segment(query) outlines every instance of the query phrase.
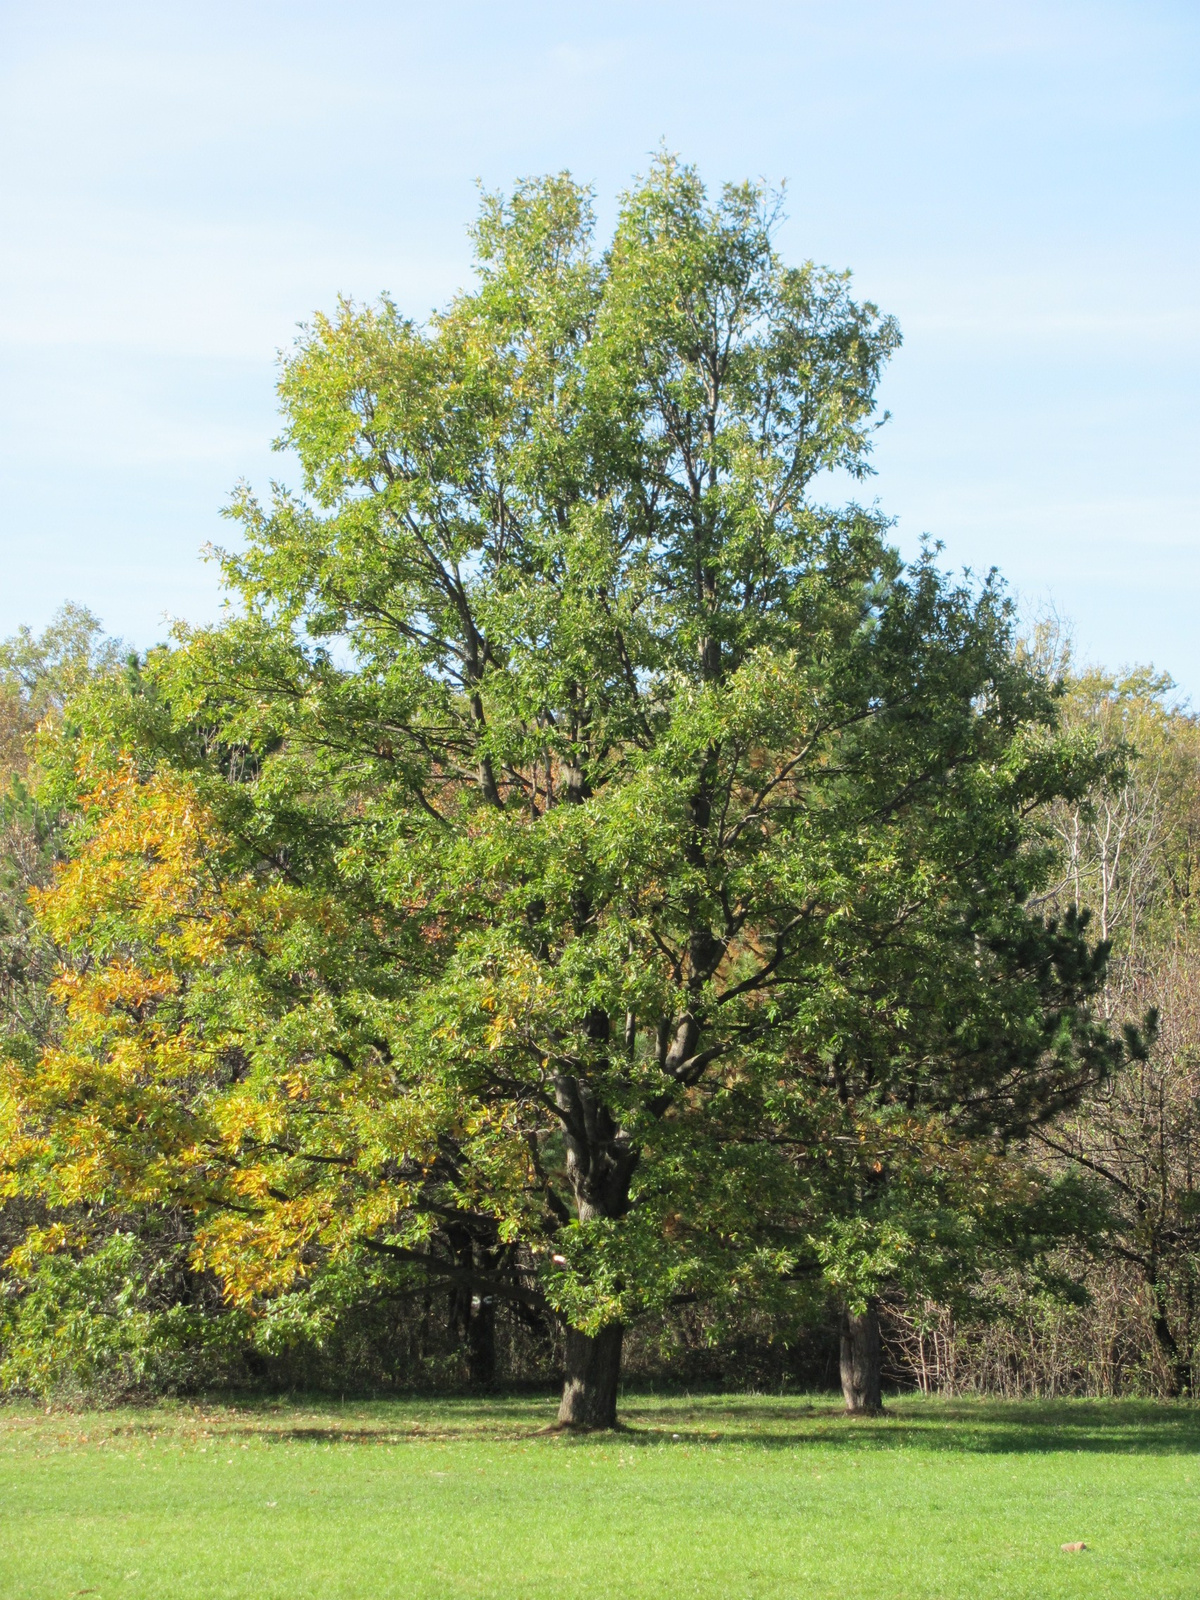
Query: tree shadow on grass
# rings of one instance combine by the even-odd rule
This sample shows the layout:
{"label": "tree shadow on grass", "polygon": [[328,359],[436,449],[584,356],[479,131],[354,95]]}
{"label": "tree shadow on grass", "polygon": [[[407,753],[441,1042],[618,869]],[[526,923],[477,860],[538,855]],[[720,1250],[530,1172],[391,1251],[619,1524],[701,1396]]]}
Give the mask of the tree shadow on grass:
{"label": "tree shadow on grass", "polygon": [[14,1443],[32,1446],[83,1447],[107,1442],[137,1446],[157,1442],[178,1448],[233,1447],[239,1444],[364,1444],[391,1445],[427,1442],[496,1442],[531,1439],[544,1430],[558,1400],[505,1395],[344,1401],[320,1395],[249,1399],[222,1395],[199,1400],[99,1409],[67,1406],[30,1410],[20,1406],[0,1407],[0,1435]]}
{"label": "tree shadow on grass", "polygon": [[807,1446],[993,1454],[1078,1452],[1159,1455],[1200,1454],[1200,1410],[1191,1404],[1142,1401],[902,1401],[877,1418],[849,1417],[835,1403],[730,1401],[709,1407],[673,1409],[669,1414],[653,1406],[628,1405],[623,1413],[631,1442],[742,1443],[765,1449],[791,1449]]}
{"label": "tree shadow on grass", "polygon": [[[641,1448],[717,1444],[783,1451],[809,1447],[888,1451],[963,1452],[986,1455],[1080,1452],[1138,1455],[1200,1454],[1200,1410],[1190,1405],[1132,1401],[899,1401],[879,1418],[852,1418],[832,1401],[723,1398],[698,1405],[628,1398],[621,1409],[621,1427],[612,1434],[559,1434],[553,1442],[585,1448],[606,1442]],[[405,1415],[403,1405],[368,1416],[313,1415],[320,1408],[307,1408],[304,1421],[278,1416],[267,1426],[249,1419],[232,1419],[220,1430],[277,1442],[385,1444],[528,1441],[544,1436],[550,1412],[523,1401],[519,1406],[482,1398],[474,1402],[421,1406],[419,1416]]]}
{"label": "tree shadow on grass", "polygon": [[35,1415],[9,1418],[11,1430],[53,1436],[67,1428],[62,1444],[96,1442],[102,1435],[135,1443],[153,1436],[185,1445],[236,1443],[382,1446],[479,1442],[488,1444],[544,1442],[547,1447],[592,1448],[609,1444],[639,1448],[718,1445],[780,1451],[819,1447],[839,1450],[953,1452],[989,1455],[1079,1452],[1159,1456],[1200,1454],[1200,1409],[1193,1404],[1143,1401],[948,1401],[901,1397],[879,1418],[848,1418],[833,1397],[650,1396],[627,1393],[620,1408],[622,1425],[615,1433],[545,1435],[554,1414],[554,1401],[525,1395],[345,1402],[298,1396],[285,1400],[200,1404],[173,1411],[121,1412],[70,1418]]}

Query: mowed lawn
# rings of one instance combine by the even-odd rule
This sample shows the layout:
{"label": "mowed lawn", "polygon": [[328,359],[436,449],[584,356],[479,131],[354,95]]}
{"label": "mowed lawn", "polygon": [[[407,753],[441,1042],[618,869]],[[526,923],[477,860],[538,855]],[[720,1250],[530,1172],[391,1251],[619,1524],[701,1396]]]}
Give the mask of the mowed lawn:
{"label": "mowed lawn", "polygon": [[[1200,1415],[1194,1407],[1125,1403],[1010,1404],[897,1400],[878,1422],[843,1418],[832,1399],[627,1396],[624,1432],[576,1440],[542,1432],[554,1415],[550,1400],[513,1399],[179,1406],[84,1415],[0,1407],[0,1595],[5,1600],[52,1600],[90,1593],[100,1600],[444,1600],[466,1596],[500,1600],[618,1600],[618,1596],[914,1600],[1143,1596],[1150,1600],[1200,1596]],[[1090,1548],[1066,1555],[1059,1546],[1079,1539]]]}

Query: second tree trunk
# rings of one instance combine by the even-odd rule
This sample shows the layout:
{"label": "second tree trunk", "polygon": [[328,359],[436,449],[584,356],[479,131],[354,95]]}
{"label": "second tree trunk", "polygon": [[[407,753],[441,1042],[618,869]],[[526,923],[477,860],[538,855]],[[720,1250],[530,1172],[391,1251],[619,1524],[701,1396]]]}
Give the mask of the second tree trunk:
{"label": "second tree trunk", "polygon": [[859,1414],[877,1414],[882,1408],[882,1348],[877,1303],[870,1299],[861,1313],[845,1308],[842,1314],[840,1350],[840,1376],[847,1412]]}

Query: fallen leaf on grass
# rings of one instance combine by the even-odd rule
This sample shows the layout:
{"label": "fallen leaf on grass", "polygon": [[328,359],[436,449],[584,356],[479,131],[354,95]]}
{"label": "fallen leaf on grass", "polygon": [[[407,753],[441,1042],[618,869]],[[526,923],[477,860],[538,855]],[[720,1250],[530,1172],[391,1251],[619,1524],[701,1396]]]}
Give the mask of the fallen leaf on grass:
{"label": "fallen leaf on grass", "polygon": [[1064,1553],[1075,1553],[1084,1551],[1089,1548],[1085,1542],[1081,1541],[1063,1543],[1060,1548]]}

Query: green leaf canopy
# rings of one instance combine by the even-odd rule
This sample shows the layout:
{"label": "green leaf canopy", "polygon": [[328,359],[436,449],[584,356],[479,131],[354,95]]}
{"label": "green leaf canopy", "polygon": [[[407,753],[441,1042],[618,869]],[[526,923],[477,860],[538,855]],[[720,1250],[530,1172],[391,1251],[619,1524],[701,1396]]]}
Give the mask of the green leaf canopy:
{"label": "green leaf canopy", "polygon": [[[823,507],[812,495],[820,474],[867,474],[878,378],[900,339],[894,321],[852,298],[848,275],[781,263],[772,242],[776,202],[753,185],[709,197],[694,171],[664,157],[624,199],[610,246],[596,251],[588,194],[564,174],[485,199],[477,228],[478,284],[422,327],[387,302],[315,320],[283,367],[284,443],[301,461],[305,495],[235,501],[245,543],[224,561],[241,613],[159,664],[155,724],[222,821],[230,871],[323,891],[346,917],[297,957],[242,945],[229,957],[260,998],[235,1008],[229,978],[191,979],[195,1025],[236,1037],[239,1071],[188,1080],[194,1115],[235,1091],[271,1108],[271,1129],[226,1138],[203,1205],[230,1208],[229,1172],[270,1167],[239,1249],[284,1250],[271,1210],[312,1199],[290,1245],[299,1272],[323,1250],[392,1252],[551,1311],[588,1336],[679,1298],[744,1296],[827,1270],[843,1290],[927,1251],[939,1216],[1013,1199],[994,1157],[1006,1140],[1075,1101],[1120,1055],[1088,1009],[1104,965],[1077,922],[1047,925],[1027,907],[1048,872],[1039,809],[1058,795],[1082,795],[1100,770],[1086,744],[1059,731],[1054,686],[1014,655],[1010,611],[997,581],[950,583],[929,555],[906,567],[875,510]],[[304,1095],[285,1089],[289,1060],[307,1064]]]}

